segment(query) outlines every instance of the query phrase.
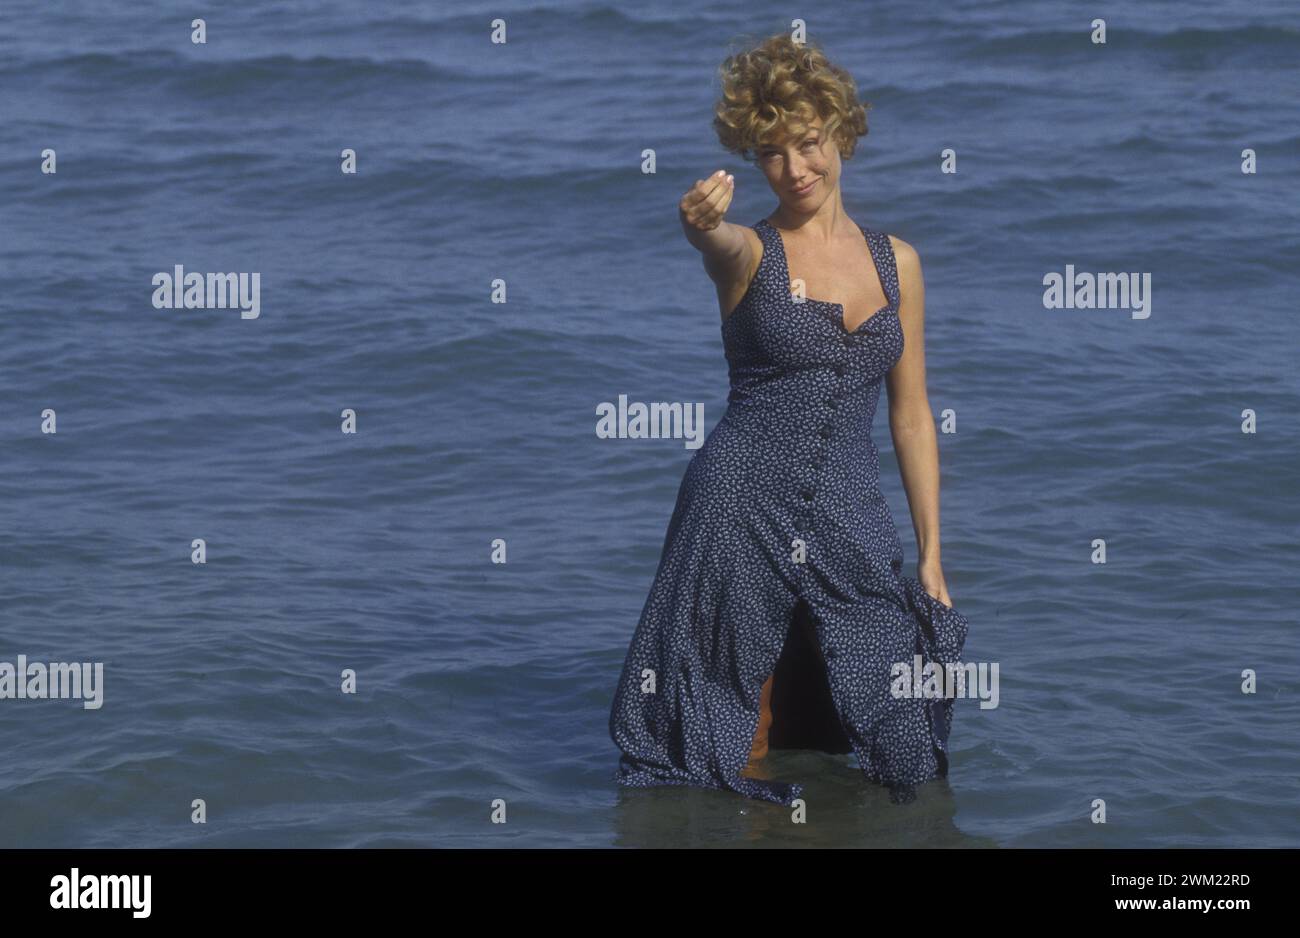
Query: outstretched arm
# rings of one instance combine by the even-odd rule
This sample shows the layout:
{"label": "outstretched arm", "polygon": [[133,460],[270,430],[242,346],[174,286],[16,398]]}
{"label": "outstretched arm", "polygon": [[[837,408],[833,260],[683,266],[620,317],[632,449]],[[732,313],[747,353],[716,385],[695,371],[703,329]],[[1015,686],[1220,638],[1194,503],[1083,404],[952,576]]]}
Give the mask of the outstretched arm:
{"label": "outstretched arm", "polygon": [[734,196],[734,178],[719,170],[706,179],[698,181],[679,201],[679,215],[687,240],[701,253],[706,272],[715,285],[721,302],[726,306],[725,298],[735,292],[742,292],[752,273],[754,251],[744,227],[725,221],[724,216]]}

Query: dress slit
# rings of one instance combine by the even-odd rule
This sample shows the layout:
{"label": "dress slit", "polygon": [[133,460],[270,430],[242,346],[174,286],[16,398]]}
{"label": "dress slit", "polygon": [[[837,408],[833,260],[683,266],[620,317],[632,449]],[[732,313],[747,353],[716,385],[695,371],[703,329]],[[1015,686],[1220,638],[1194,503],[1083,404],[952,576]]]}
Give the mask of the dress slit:
{"label": "dress slit", "polygon": [[768,739],[770,749],[805,749],[837,754],[853,752],[831,693],[826,663],[817,645],[815,626],[806,604],[800,601],[791,619],[786,640],[774,671],[771,706],[772,718]]}

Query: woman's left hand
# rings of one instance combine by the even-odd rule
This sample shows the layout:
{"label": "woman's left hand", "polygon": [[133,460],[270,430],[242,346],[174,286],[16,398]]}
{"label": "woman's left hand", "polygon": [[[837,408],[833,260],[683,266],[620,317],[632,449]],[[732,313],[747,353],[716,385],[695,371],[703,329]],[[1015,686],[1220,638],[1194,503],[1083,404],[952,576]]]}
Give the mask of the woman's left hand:
{"label": "woman's left hand", "polygon": [[918,580],[928,593],[949,608],[952,608],[952,602],[949,595],[939,561],[924,561],[918,564]]}

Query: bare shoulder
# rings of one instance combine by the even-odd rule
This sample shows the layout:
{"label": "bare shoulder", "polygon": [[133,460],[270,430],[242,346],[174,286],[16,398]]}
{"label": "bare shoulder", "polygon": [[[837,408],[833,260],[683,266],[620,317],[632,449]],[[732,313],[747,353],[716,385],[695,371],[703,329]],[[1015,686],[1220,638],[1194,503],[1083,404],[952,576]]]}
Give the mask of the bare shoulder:
{"label": "bare shoulder", "polygon": [[746,250],[738,257],[730,259],[730,263],[723,263],[714,268],[706,262],[706,269],[714,283],[718,296],[720,311],[724,321],[729,318],[748,292],[761,264],[764,247],[762,240],[751,226],[738,225],[742,233]]}
{"label": "bare shoulder", "polygon": [[908,279],[920,273],[920,260],[916,249],[909,243],[893,235],[887,235],[893,248],[900,279]]}
{"label": "bare shoulder", "polygon": [[894,254],[899,286],[900,306],[909,310],[920,308],[924,301],[924,285],[919,254],[911,244],[892,235],[888,235]]}
{"label": "bare shoulder", "polygon": [[748,261],[744,279],[747,285],[753,278],[761,261],[764,248],[763,243],[757,232],[751,226],[741,225],[741,230],[749,246]]}
{"label": "bare shoulder", "polygon": [[893,235],[887,235],[894,254],[900,300],[900,312],[906,320],[919,315],[924,303],[924,285],[918,253],[911,244]]}

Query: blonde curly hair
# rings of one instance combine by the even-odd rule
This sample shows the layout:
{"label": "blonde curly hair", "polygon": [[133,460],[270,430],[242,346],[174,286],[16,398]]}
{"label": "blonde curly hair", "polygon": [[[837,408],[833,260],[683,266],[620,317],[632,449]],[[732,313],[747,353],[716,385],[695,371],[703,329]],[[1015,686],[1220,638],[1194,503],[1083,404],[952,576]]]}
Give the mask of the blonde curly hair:
{"label": "blonde curly hair", "polygon": [[760,146],[805,133],[812,120],[821,116],[824,136],[834,139],[843,159],[852,158],[859,137],[868,134],[866,114],[871,104],[858,101],[855,81],[847,71],[832,64],[818,46],[797,43],[784,33],[765,39],[752,48],[729,56],[719,69],[723,93],[715,105],[713,126],[723,146],[748,161],[755,160]]}

